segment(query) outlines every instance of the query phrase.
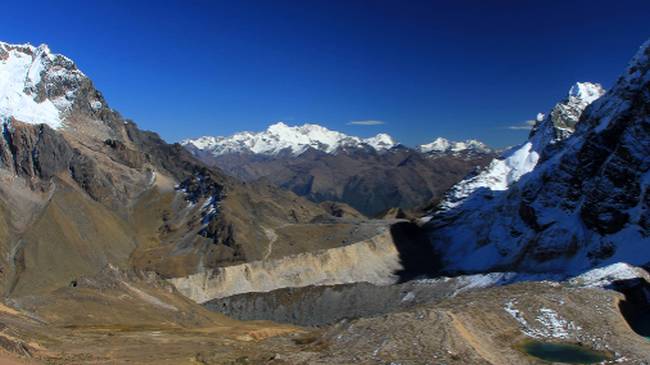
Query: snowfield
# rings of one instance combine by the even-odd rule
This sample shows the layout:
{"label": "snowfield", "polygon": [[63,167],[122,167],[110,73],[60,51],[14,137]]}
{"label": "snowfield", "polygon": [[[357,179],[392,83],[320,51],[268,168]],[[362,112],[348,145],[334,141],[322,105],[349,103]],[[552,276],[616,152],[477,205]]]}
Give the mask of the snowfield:
{"label": "snowfield", "polygon": [[[31,124],[46,124],[55,129],[62,126],[61,112],[66,110],[70,103],[64,100],[60,100],[56,103],[51,100],[36,101],[37,96],[36,91],[37,86],[41,81],[41,75],[46,69],[47,65],[51,63],[54,58],[45,44],[37,48],[30,45],[18,46],[16,47],[25,47],[33,54],[31,55],[14,46],[4,43],[0,43],[0,120],[4,122],[12,118]],[[7,54],[4,60],[1,54]]]}

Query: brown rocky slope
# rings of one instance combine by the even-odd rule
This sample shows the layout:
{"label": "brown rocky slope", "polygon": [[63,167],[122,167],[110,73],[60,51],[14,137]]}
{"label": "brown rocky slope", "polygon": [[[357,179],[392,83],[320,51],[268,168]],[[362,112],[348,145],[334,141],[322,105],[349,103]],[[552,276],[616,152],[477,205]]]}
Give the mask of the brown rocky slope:
{"label": "brown rocky slope", "polygon": [[299,155],[283,154],[268,156],[246,153],[233,153],[216,156],[190,148],[193,153],[209,165],[216,166],[232,176],[248,181],[263,179],[315,202],[334,201],[346,203],[367,216],[374,217],[393,207],[408,209],[416,209],[438,201],[445,191],[475,169],[485,165],[495,156],[491,153],[484,153],[476,155],[458,156],[452,154],[431,156],[402,146],[398,146],[386,151],[378,151],[368,148],[353,148],[341,149],[335,153],[328,153],[314,149],[310,149]]}
{"label": "brown rocky slope", "polygon": [[[275,255],[302,252],[325,247],[323,229],[332,229],[336,222],[325,228],[320,224],[311,224],[312,220],[329,214],[317,205],[286,191],[264,183],[242,183],[200,162],[180,146],[167,144],[155,133],[143,131],[112,109],[87,76],[77,69],[73,62],[61,55],[52,54],[46,46],[12,45],[1,43],[0,52],[8,63],[28,60],[43,67],[35,87],[24,75],[26,96],[41,106],[51,102],[57,106],[60,123],[38,123],[33,120],[20,120],[12,115],[3,115],[0,143],[0,222],[0,239],[3,292],[9,295],[21,295],[50,290],[67,285],[78,276],[91,275],[110,263],[120,268],[153,271],[164,277],[182,276],[221,266],[264,258],[273,242]],[[301,229],[284,229],[287,238],[275,242],[269,231],[290,225]]]}

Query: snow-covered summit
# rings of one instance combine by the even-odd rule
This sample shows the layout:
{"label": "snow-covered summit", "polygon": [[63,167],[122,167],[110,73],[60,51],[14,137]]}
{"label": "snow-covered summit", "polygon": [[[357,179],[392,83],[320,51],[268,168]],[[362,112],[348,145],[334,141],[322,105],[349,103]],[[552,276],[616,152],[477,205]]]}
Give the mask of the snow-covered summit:
{"label": "snow-covered summit", "polygon": [[369,147],[381,152],[397,146],[395,140],[387,134],[382,133],[370,138],[363,138],[347,135],[337,131],[333,131],[316,124],[306,124],[299,126],[290,126],[282,122],[278,122],[268,127],[266,131],[260,132],[241,132],[227,137],[219,136],[215,137],[206,136],[195,139],[188,139],[180,142],[184,146],[208,152],[215,156],[233,153],[247,153],[267,155],[276,155],[282,152],[288,152],[294,155],[299,155],[311,148],[328,153],[334,153],[340,148]]}
{"label": "snow-covered summit", "polygon": [[[13,118],[20,121],[33,124],[46,124],[53,128],[60,128],[63,124],[64,115],[72,105],[76,89],[81,84],[80,80],[86,78],[84,74],[78,70],[72,61],[65,56],[52,53],[46,44],[36,47],[30,44],[23,44],[19,45],[0,42],[0,122],[5,122]],[[67,86],[62,89],[61,85]]]}
{"label": "snow-covered summit", "polygon": [[385,133],[380,133],[375,136],[362,140],[367,144],[372,147],[376,150],[386,150],[395,147],[398,143],[389,135]]}
{"label": "snow-covered summit", "polygon": [[569,97],[573,97],[583,101],[589,104],[591,103],[603,95],[604,91],[603,87],[599,84],[592,83],[588,82],[578,82],[569,90]]}
{"label": "snow-covered summit", "polygon": [[463,141],[451,141],[441,137],[439,137],[430,143],[421,145],[416,148],[422,153],[435,154],[470,154],[474,153],[481,154],[490,153],[494,151],[483,143],[476,140],[470,139]]}

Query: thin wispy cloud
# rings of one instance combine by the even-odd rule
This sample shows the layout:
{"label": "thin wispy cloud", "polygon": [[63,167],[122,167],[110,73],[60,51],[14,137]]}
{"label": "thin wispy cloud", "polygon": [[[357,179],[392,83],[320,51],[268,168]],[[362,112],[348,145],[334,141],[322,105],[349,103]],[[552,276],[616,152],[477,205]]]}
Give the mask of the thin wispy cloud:
{"label": "thin wispy cloud", "polygon": [[351,121],[346,124],[350,125],[367,126],[371,126],[382,125],[387,124],[383,121],[379,120],[358,120],[354,121]]}
{"label": "thin wispy cloud", "polygon": [[536,121],[534,120],[528,120],[520,124],[508,126],[507,129],[514,130],[531,130],[534,126],[536,123]]}

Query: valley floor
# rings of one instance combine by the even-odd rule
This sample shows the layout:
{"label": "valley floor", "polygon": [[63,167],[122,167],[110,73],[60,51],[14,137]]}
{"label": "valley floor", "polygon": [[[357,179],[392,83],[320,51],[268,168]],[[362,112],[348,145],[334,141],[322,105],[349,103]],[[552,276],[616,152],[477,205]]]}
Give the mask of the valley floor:
{"label": "valley floor", "polygon": [[100,287],[84,285],[55,293],[40,303],[23,300],[18,311],[5,306],[0,313],[0,346],[26,363],[57,364],[270,364],[280,365],[317,364],[486,364],[499,365],[543,364],[539,360],[520,351],[521,344],[532,339],[557,343],[570,343],[607,353],[612,363],[643,364],[650,356],[650,342],[632,330],[621,312],[620,303],[627,298],[619,292],[555,282],[525,282],[498,287],[469,290],[448,298],[402,310],[364,318],[337,321],[334,325],[307,328],[262,321],[243,322],[232,320],[187,301],[165,286],[153,290],[138,281],[124,286],[108,279]]}

